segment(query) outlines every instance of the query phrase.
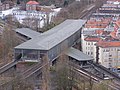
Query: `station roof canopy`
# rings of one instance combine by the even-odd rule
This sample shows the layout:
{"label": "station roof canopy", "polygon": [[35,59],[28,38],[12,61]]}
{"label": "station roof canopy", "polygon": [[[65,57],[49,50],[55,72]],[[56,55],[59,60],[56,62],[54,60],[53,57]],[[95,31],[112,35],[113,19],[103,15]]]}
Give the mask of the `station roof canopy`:
{"label": "station roof canopy", "polygon": [[80,20],[82,19],[74,20],[70,20],[72,19],[68,20],[67,20],[51,29],[37,37],[31,39],[26,42],[19,45],[14,48],[17,49],[27,49],[42,50],[48,50],[52,48],[60,43],[75,33],[82,28],[82,27],[86,22],[86,20]]}
{"label": "station roof canopy", "polygon": [[92,57],[85,54],[79,50],[72,47],[68,49],[65,53],[67,55],[79,61],[89,61],[94,59]]}
{"label": "station roof canopy", "polygon": [[40,33],[35,31],[28,28],[19,28],[15,30],[16,32],[28,37],[32,39],[33,38],[40,36]]}

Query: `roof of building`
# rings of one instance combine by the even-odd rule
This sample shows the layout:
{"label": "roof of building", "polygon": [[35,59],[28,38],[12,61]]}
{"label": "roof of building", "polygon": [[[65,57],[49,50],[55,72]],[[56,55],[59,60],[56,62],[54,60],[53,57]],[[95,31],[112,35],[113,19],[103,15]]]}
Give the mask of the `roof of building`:
{"label": "roof of building", "polygon": [[99,34],[99,35],[104,33],[104,30],[95,30],[95,34]]}
{"label": "roof of building", "polygon": [[79,61],[86,61],[93,60],[93,58],[92,57],[85,54],[77,49],[76,49],[72,47],[68,49],[65,53],[67,55]]}
{"label": "roof of building", "polygon": [[86,28],[106,28],[109,24],[112,18],[108,18],[108,17],[103,18],[99,17],[101,18],[95,17],[91,17],[90,20],[89,19],[85,25]]}
{"label": "roof of building", "polygon": [[40,36],[40,33],[35,31],[28,28],[19,28],[15,30],[16,32],[26,36],[30,38],[34,38]]}
{"label": "roof of building", "polygon": [[120,14],[118,13],[119,14],[115,13],[94,13],[91,15],[96,16],[119,16]]}
{"label": "roof of building", "polygon": [[96,43],[96,45],[103,48],[112,47],[120,47],[120,41],[98,41],[100,42]]}
{"label": "roof of building", "polygon": [[27,2],[27,4],[34,5],[40,4],[39,3],[33,0],[31,0]]}
{"label": "roof of building", "polygon": [[111,37],[117,39],[116,32],[114,31],[113,30],[110,34]]}
{"label": "roof of building", "polygon": [[94,42],[98,42],[102,39],[98,37],[89,36],[84,39],[86,41]]}
{"label": "roof of building", "polygon": [[103,7],[117,7],[117,5],[115,4],[103,4],[102,8]]}
{"label": "roof of building", "polygon": [[119,20],[115,22],[118,27],[120,27],[120,21]]}
{"label": "roof of building", "polygon": [[86,23],[86,20],[82,20],[80,19],[78,20],[67,20],[62,23],[59,25],[58,25],[44,33],[38,37],[34,38],[30,40],[15,47],[15,48],[20,49],[31,49],[44,50],[48,50],[52,48],[60,43],[75,33]]}

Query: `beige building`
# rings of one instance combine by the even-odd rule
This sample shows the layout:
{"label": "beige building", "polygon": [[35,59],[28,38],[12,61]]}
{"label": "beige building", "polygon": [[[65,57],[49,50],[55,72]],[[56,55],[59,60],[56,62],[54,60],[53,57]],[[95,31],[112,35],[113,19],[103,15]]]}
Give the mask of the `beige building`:
{"label": "beige building", "polygon": [[108,42],[104,41],[101,41],[96,44],[98,47],[98,55],[99,63],[108,68],[116,68],[120,66],[120,41],[112,41]]}
{"label": "beige building", "polygon": [[93,36],[89,36],[87,37],[83,40],[82,41],[82,49],[83,53],[87,54],[88,55],[93,57],[96,62],[99,61],[97,62],[104,66],[108,68],[116,68],[120,66],[120,41],[109,41],[103,40],[100,38]]}

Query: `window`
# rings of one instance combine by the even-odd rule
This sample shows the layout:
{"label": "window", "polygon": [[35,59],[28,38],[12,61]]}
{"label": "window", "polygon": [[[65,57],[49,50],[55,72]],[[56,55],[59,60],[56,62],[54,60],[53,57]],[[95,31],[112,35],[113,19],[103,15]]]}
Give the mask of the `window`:
{"label": "window", "polygon": [[91,55],[93,55],[93,52],[91,52]]}
{"label": "window", "polygon": [[93,50],[93,47],[91,47],[91,50]]}
{"label": "window", "polygon": [[108,63],[110,68],[111,66],[112,68],[112,64],[110,63]]}
{"label": "window", "polygon": [[111,51],[113,51],[113,48],[111,48]]}
{"label": "window", "polygon": [[91,45],[93,45],[93,42],[91,42]]}
{"label": "window", "polygon": [[88,44],[89,45],[90,45],[89,41]]}
{"label": "window", "polygon": [[106,49],[106,52],[109,52],[109,49]]}
{"label": "window", "polygon": [[89,56],[89,51],[88,54]]}
{"label": "window", "polygon": [[89,51],[89,46],[88,49]]}
{"label": "window", "polygon": [[112,55],[109,55],[109,57],[112,57]]}
{"label": "window", "polygon": [[102,51],[105,52],[105,49]]}
{"label": "window", "polygon": [[116,51],[116,48],[114,48],[114,51]]}

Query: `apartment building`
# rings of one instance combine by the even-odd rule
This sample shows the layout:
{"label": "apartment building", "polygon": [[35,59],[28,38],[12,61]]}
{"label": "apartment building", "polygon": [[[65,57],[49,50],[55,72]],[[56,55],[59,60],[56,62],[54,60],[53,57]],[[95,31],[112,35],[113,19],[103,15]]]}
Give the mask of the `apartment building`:
{"label": "apartment building", "polygon": [[116,33],[115,31],[111,32],[107,32],[102,30],[96,30],[97,35],[96,33],[96,35],[94,34],[90,36],[89,35],[85,35],[84,38],[83,40],[82,38],[82,51],[86,54],[93,57],[95,61],[96,62],[97,62],[108,68],[115,68],[120,66],[120,42],[117,36],[116,37]]}
{"label": "apartment building", "polygon": [[104,31],[104,29],[108,26],[111,19],[109,18],[98,18],[100,19],[96,18],[98,19],[94,18],[90,18],[90,20],[88,20],[86,24],[85,25],[85,26],[82,30],[81,40],[82,44],[82,51],[88,55],[94,57],[95,61],[96,59],[96,50],[95,43],[98,42],[104,37],[108,35],[109,35],[109,31]]}
{"label": "apartment building", "polygon": [[94,36],[90,36],[86,37],[83,41],[82,44],[83,48],[82,46],[82,51],[86,54],[93,57],[96,62],[96,46],[95,45],[97,41],[98,43],[101,39],[101,38]]}
{"label": "apartment building", "polygon": [[82,39],[81,37],[82,45],[82,51],[88,55],[93,57],[95,61],[108,68],[116,68],[120,66],[120,13],[119,15],[120,7],[120,0],[108,0],[107,2],[94,13],[93,14],[87,22],[85,26],[82,30]]}
{"label": "apartment building", "polygon": [[8,10],[9,9],[14,6],[14,3],[11,1],[7,1],[7,0],[3,2],[1,2],[1,0],[0,1],[0,11]]}
{"label": "apartment building", "polygon": [[108,68],[116,68],[120,66],[120,41],[111,41],[113,42],[109,41],[101,41],[97,43],[96,44],[97,48],[98,46],[98,53],[97,53],[99,61],[98,59],[98,61],[99,63]]}

